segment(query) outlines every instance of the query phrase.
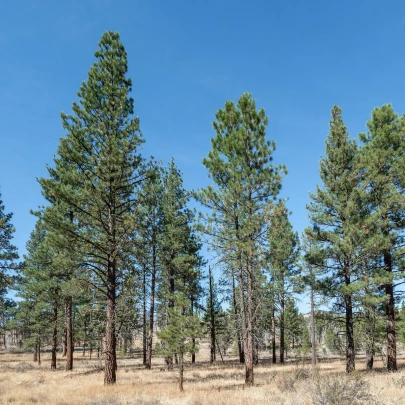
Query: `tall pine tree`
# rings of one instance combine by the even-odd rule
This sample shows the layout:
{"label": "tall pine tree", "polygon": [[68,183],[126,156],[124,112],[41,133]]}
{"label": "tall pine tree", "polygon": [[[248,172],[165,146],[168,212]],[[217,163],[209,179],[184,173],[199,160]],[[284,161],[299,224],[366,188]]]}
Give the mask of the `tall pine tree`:
{"label": "tall pine tree", "polygon": [[250,94],[244,93],[236,104],[230,101],[226,102],[225,108],[218,111],[213,125],[216,135],[212,139],[212,149],[203,162],[215,184],[215,188],[211,186],[197,194],[197,198],[203,205],[211,210],[211,214],[207,218],[204,231],[212,237],[213,248],[219,253],[222,262],[235,269],[238,281],[238,314],[240,318],[241,332],[244,349],[245,371],[245,383],[252,386],[254,382],[253,368],[254,364],[254,333],[256,314],[258,275],[261,270],[263,234],[268,223],[274,200],[279,192],[284,167],[275,167],[271,162],[276,143],[266,140],[266,130],[268,119],[263,109],[257,111],[255,103]]}
{"label": "tall pine tree", "polygon": [[404,241],[403,232],[405,225],[405,152],[405,116],[399,118],[390,104],[373,110],[371,120],[367,123],[368,133],[359,135],[364,144],[362,151],[362,158],[363,180],[368,193],[368,201],[371,213],[368,226],[373,232],[368,242],[374,255],[380,263],[380,283],[384,284],[386,318],[387,346],[387,368],[391,371],[397,371],[396,353],[395,312],[394,291],[395,281],[403,277],[404,273],[399,263],[402,257],[402,249]]}
{"label": "tall pine tree", "polygon": [[310,220],[314,227],[306,229],[306,234],[309,240],[322,244],[326,253],[325,272],[330,281],[328,294],[335,294],[343,303],[345,314],[346,336],[346,372],[351,373],[355,368],[355,351],[353,317],[353,294],[357,289],[356,284],[359,261],[359,242],[362,238],[361,228],[362,213],[358,190],[359,184],[359,174],[356,167],[358,153],[355,141],[349,139],[347,130],[343,122],[341,108],[334,106],[331,113],[330,132],[326,142],[326,157],[321,160],[320,165],[321,187],[317,187],[316,193],[310,195],[311,201],[308,207]]}
{"label": "tall pine tree", "polygon": [[50,179],[40,179],[44,195],[53,205],[53,209],[45,212],[44,221],[56,231],[69,234],[78,242],[75,247],[81,249],[83,255],[86,259],[86,266],[100,281],[99,285],[106,298],[105,357],[105,384],[116,383],[116,298],[119,279],[124,268],[122,254],[130,249],[130,236],[136,224],[136,218],[132,215],[138,203],[137,188],[149,173],[143,159],[139,154],[139,149],[143,141],[139,128],[139,118],[133,116],[133,99],[128,96],[131,91],[131,80],[126,77],[127,69],[127,55],[119,37],[119,33],[105,32],[99,43],[99,48],[95,54],[96,60],[89,72],[87,81],[83,83],[78,93],[80,103],[73,103],[72,115],[62,114],[62,120],[66,135],[60,142],[55,160],[55,168],[49,168]]}

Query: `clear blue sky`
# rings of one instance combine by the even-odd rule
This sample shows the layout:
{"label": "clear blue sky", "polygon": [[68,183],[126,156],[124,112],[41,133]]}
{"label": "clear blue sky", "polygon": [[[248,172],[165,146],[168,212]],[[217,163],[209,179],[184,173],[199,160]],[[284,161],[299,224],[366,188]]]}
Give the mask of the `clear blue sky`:
{"label": "clear blue sky", "polygon": [[2,3],[0,15],[1,62],[0,67],[0,187],[6,211],[14,213],[13,222],[17,230],[14,242],[22,252],[35,220],[28,212],[44,202],[36,178],[46,175],[45,164],[51,163],[60,137],[65,136],[61,126],[60,111],[69,112],[77,92],[93,61],[98,41],[105,30],[119,31],[129,56],[129,75],[133,80],[135,107],[146,141],[145,154],[168,161],[173,155],[184,174],[186,188],[198,188],[209,183],[201,161],[210,148],[214,113],[228,100],[235,100],[245,91],[251,92],[259,107],[264,107],[270,119],[267,137],[277,142],[276,162],[286,164],[289,171],[283,186],[283,196],[288,197],[294,226],[300,233],[307,224],[306,206],[308,195],[319,181],[318,168],[328,130],[329,112],[333,104],[341,105],[350,134],[355,137],[363,130],[373,108],[391,102],[398,113],[405,112],[405,58],[403,50],[405,31],[405,1],[343,0],[336,2],[321,0],[260,1],[218,0],[149,1],[99,0],[66,1],[16,0]]}

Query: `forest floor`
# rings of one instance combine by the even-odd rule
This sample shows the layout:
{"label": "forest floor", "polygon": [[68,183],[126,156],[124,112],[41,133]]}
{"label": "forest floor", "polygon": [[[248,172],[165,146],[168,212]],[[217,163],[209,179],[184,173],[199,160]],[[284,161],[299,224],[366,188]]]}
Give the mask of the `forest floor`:
{"label": "forest floor", "polygon": [[375,372],[367,373],[364,369],[364,359],[357,359],[357,370],[353,377],[347,378],[344,373],[344,361],[338,359],[322,362],[314,368],[309,364],[296,363],[290,362],[283,366],[270,364],[269,359],[264,359],[255,369],[255,386],[247,389],[244,385],[244,368],[234,359],[228,359],[211,366],[206,362],[188,363],[185,372],[185,393],[179,393],[176,370],[172,372],[164,371],[162,359],[156,359],[152,370],[145,370],[139,359],[127,358],[118,360],[117,384],[113,386],[103,386],[102,361],[85,357],[75,351],[74,370],[70,372],[64,371],[64,359],[59,357],[57,370],[50,371],[50,353],[43,354],[41,367],[32,361],[32,354],[0,352],[0,404],[89,405],[262,405],[276,404],[291,405],[338,405],[361,404],[383,405],[405,404],[405,359],[399,359],[399,372],[387,374],[380,359],[375,362]]}

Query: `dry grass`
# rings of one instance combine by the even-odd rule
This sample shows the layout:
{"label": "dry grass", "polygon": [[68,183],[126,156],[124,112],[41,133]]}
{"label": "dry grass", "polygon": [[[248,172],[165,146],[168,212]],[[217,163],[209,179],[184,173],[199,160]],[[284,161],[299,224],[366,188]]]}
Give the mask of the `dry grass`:
{"label": "dry grass", "polygon": [[376,372],[366,373],[360,369],[364,367],[364,361],[358,360],[358,371],[353,378],[347,378],[344,374],[344,363],[338,360],[321,364],[314,370],[309,366],[290,364],[283,366],[268,364],[266,361],[255,369],[255,387],[244,388],[243,369],[235,360],[213,366],[206,363],[188,364],[185,376],[185,393],[178,392],[176,372],[161,371],[163,366],[161,360],[156,359],[154,368],[149,371],[143,368],[139,359],[129,359],[119,360],[118,381],[116,385],[111,387],[103,387],[103,373],[98,370],[99,360],[90,360],[78,354],[75,360],[75,369],[72,373],[63,370],[63,359],[59,359],[58,370],[54,371],[49,370],[50,355],[43,355],[42,367],[39,367],[31,361],[31,355],[22,354],[0,353],[0,404],[105,405],[254,405],[311,405],[344,405],[355,404],[388,405],[405,404],[405,360],[400,360],[400,371],[395,374],[386,373],[381,362],[376,361]]}

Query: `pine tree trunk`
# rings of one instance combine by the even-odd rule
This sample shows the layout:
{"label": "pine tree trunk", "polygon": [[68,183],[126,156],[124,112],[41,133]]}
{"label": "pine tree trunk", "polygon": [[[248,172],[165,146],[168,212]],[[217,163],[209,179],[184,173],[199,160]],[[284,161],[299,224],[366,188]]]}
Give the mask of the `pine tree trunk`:
{"label": "pine tree trunk", "polygon": [[184,376],[184,371],[183,356],[183,352],[179,353],[179,388],[180,392],[183,392],[184,390],[183,386]]}
{"label": "pine tree trunk", "polygon": [[259,344],[257,340],[256,343],[254,346],[254,365],[258,365],[259,363]]}
{"label": "pine tree trunk", "polygon": [[243,340],[243,346],[245,369],[245,384],[249,385],[253,377],[252,369],[253,363],[249,364],[250,357],[249,356],[249,339],[250,337],[248,331],[246,311],[245,305],[244,288],[244,284],[243,269],[240,257],[239,280],[239,286],[240,302],[239,304],[241,324],[241,332]]}
{"label": "pine tree trunk", "polygon": [[253,277],[251,261],[252,261],[252,257],[250,255],[247,267],[247,322],[245,344],[245,385],[249,386],[253,386],[254,382],[254,372],[253,368],[254,360],[254,354],[253,319]]}
{"label": "pine tree trunk", "polygon": [[[169,271],[169,294],[170,294],[168,302],[168,308],[174,308],[174,301],[175,283],[174,276],[175,276],[173,267],[171,264]],[[169,371],[173,370],[173,357],[174,356],[170,355],[166,357],[166,361],[167,367]],[[172,262],[174,258],[173,254],[172,253],[171,260]]]}
{"label": "pine tree trunk", "polygon": [[107,305],[106,328],[105,360],[105,365],[104,384],[115,384],[116,380],[116,369],[117,365],[116,360],[116,350],[115,327],[115,316],[116,294],[116,282],[114,250],[109,254],[108,261],[107,296]]}
{"label": "pine tree trunk", "polygon": [[[114,368],[116,372],[118,368],[117,361],[116,351],[117,345],[117,341],[115,333],[115,323],[114,326],[114,332],[113,339],[114,355],[114,359],[113,357],[114,363]],[[114,311],[115,313],[115,310]],[[115,320],[115,317],[114,318]]]}
{"label": "pine tree trunk", "polygon": [[285,340],[285,330],[284,326],[285,308],[284,293],[282,292],[280,303],[280,364],[284,364],[284,360]]}
{"label": "pine tree trunk", "polygon": [[[195,354],[196,341],[194,337],[192,339],[192,346],[191,361],[193,365],[196,361],[196,352]],[[191,314],[193,317],[194,313],[194,300],[192,296],[191,300],[191,304],[190,302],[191,308]]]}
{"label": "pine tree trunk", "polygon": [[151,369],[152,356],[153,344],[154,320],[155,294],[156,276],[157,268],[156,259],[157,261],[156,254],[156,244],[154,241],[152,249],[152,258],[153,262],[152,267],[151,282],[150,301],[149,324],[149,333],[148,340],[147,357],[146,368]]}
{"label": "pine tree trunk", "polygon": [[275,316],[275,307],[274,302],[273,300],[272,307],[272,320],[271,318],[272,329],[271,334],[272,332],[272,363],[275,364],[277,363],[276,357],[276,335]]}
{"label": "pine tree trunk", "polygon": [[147,365],[147,326],[146,321],[147,317],[146,298],[146,268],[145,266],[143,273],[143,323],[142,334],[143,340],[142,338],[143,344],[143,365]]}
{"label": "pine tree trunk", "polygon": [[64,332],[62,346],[62,357],[65,357],[67,354],[67,336],[66,319],[66,314],[65,316],[65,321]]}
{"label": "pine tree trunk", "polygon": [[57,366],[57,361],[56,357],[57,353],[57,338],[58,310],[56,304],[54,305],[53,324],[52,347],[51,362],[51,369],[56,370]]}
{"label": "pine tree trunk", "polygon": [[367,306],[366,309],[365,323],[366,345],[366,367],[367,371],[372,371],[373,369],[374,358],[375,350],[375,306]]}
{"label": "pine tree trunk", "polygon": [[37,356],[37,360],[39,367],[41,364],[41,340],[42,339],[38,338],[37,351],[38,355]]}
{"label": "pine tree trunk", "polygon": [[[391,280],[385,284],[386,303],[387,331],[387,371],[397,371],[396,348],[395,316],[394,289],[393,283]],[[389,273],[390,277],[392,274],[392,254],[387,250],[384,254],[384,263],[385,271]]]}
{"label": "pine tree trunk", "polygon": [[233,301],[233,305],[235,320],[235,326],[236,334],[238,349],[239,362],[242,364],[244,363],[244,354],[243,349],[242,340],[238,325],[238,313],[236,297],[236,291],[235,280],[234,271],[232,271],[232,283]]}
{"label": "pine tree trunk", "polygon": [[73,352],[74,348],[73,343],[73,339],[72,316],[72,297],[68,296],[65,300],[65,310],[66,332],[66,370],[69,371],[73,369]]}
{"label": "pine tree trunk", "polygon": [[86,335],[87,333],[86,322],[84,322],[84,334],[83,345],[82,356],[85,357],[86,351]]}
{"label": "pine tree trunk", "polygon": [[36,343],[35,342],[33,357],[33,362],[37,362],[38,360],[38,339]]}
{"label": "pine tree trunk", "polygon": [[196,343],[195,338],[192,338],[192,351],[193,349],[191,359],[192,364],[195,364],[196,360],[196,355],[195,351]]}
{"label": "pine tree trunk", "polygon": [[311,316],[311,321],[310,319],[311,324],[310,329],[311,327],[311,348],[312,354],[311,359],[312,365],[316,365],[316,347],[315,326],[315,314],[314,295],[314,291],[312,286],[311,285],[310,296]]}
{"label": "pine tree trunk", "polygon": [[214,300],[213,297],[213,284],[211,267],[209,267],[209,283],[210,305],[210,364],[213,364],[216,360],[216,345],[215,324]]}
{"label": "pine tree trunk", "polygon": [[[352,295],[345,295],[344,298],[345,303],[346,319],[346,373],[348,374],[352,373],[355,369],[355,352],[354,337],[353,320]],[[350,285],[350,281],[349,270],[346,270],[345,281],[346,286]]]}

